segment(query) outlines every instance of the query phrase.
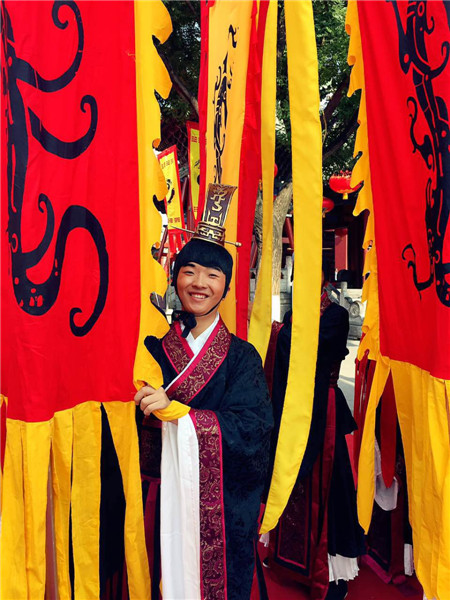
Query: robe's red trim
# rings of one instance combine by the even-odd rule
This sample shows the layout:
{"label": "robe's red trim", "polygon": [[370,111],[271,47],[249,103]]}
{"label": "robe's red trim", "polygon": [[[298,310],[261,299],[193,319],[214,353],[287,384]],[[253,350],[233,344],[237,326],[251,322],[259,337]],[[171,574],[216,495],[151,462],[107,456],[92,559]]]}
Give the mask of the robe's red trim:
{"label": "robe's red trim", "polygon": [[177,373],[180,373],[188,364],[194,355],[190,347],[185,338],[183,338],[181,328],[179,321],[176,321],[170,329],[163,339],[162,344],[163,349],[168,359]]}
{"label": "robe's red trim", "polygon": [[[170,399],[187,404],[201,391],[218,369],[227,355],[231,340],[231,335],[222,320],[220,319],[211,334],[201,350],[189,366],[184,372],[174,383],[167,388],[166,392]],[[181,364],[187,365],[189,361],[186,361],[186,356],[178,352],[172,356],[172,361],[178,373],[183,369],[179,368]],[[164,348],[166,353],[172,350],[172,340],[175,340],[172,334],[169,344]],[[179,348],[175,343],[173,343],[173,346]]]}
{"label": "robe's red trim", "polygon": [[210,410],[202,410],[192,409],[189,414],[196,429],[199,448],[199,477],[200,487],[199,491],[200,507],[200,552],[201,574],[201,599],[227,600],[226,541],[225,521],[223,487],[223,472],[222,439],[220,427],[216,414]]}
{"label": "robe's red trim", "polygon": [[[311,586],[311,596],[313,600],[324,600],[329,586],[328,547],[328,504],[334,458],[336,431],[336,415],[335,388],[329,388],[328,396],[327,420],[322,452],[316,460],[310,475],[296,482],[291,497],[279,522],[274,556],[276,560],[295,566],[303,572],[289,571],[290,576],[299,581]],[[304,497],[309,511],[309,515],[299,514],[299,501]],[[299,497],[295,499],[295,493],[300,491]],[[304,547],[303,552],[299,553],[300,546]],[[309,521],[305,527],[305,518]],[[298,543],[295,548],[292,543]],[[307,489],[300,490],[300,486]]]}

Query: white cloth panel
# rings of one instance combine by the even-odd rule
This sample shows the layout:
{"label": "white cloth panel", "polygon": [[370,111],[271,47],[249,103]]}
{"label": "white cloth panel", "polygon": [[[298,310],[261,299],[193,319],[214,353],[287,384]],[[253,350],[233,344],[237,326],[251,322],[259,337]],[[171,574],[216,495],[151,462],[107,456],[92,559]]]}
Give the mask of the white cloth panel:
{"label": "white cloth panel", "polygon": [[385,511],[393,510],[397,507],[398,485],[398,480],[394,477],[392,485],[388,488],[385,484],[383,479],[381,465],[381,454],[377,440],[375,440],[375,500],[380,507]]}
{"label": "white cloth panel", "polygon": [[414,572],[413,546],[410,544],[406,544],[405,542],[404,547],[404,564],[405,574],[409,576],[412,576]]}
{"label": "white cloth panel", "polygon": [[328,555],[329,575],[329,581],[331,582],[341,580],[347,581],[352,580],[358,575],[359,570],[357,558],[351,558],[340,555]]}
{"label": "white cloth panel", "polygon": [[178,425],[168,422],[162,424],[161,496],[161,543],[162,589],[164,600],[201,600],[200,565],[200,530],[199,507],[199,459],[197,435],[190,416],[186,415],[178,420]]}

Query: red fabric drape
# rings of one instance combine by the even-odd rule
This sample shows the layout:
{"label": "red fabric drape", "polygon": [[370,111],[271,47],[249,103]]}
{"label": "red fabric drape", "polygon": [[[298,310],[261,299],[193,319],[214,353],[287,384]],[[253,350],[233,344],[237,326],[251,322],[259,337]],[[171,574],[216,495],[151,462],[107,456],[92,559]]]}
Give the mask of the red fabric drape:
{"label": "red fabric drape", "polygon": [[4,77],[2,123],[4,150],[2,154],[2,392],[9,396],[8,417],[28,421],[45,421],[58,410],[70,408],[84,401],[130,400],[133,392],[133,365],[138,335],[140,296],[140,255],[136,107],[136,81],[133,2],[89,3],[7,2],[2,5],[4,32],[2,71]]}
{"label": "red fabric drape", "polygon": [[365,94],[367,105],[367,121],[379,288],[380,330],[380,348],[382,355],[394,360],[412,364],[439,378],[450,380],[450,247],[449,243],[450,185],[449,113],[450,65],[448,48],[449,38],[449,15],[447,2],[357,2],[364,63]]}
{"label": "red fabric drape", "polygon": [[236,319],[236,334],[243,339],[247,338],[249,291],[250,279],[249,279],[253,224],[259,183],[261,176],[261,95],[262,67],[265,27],[268,8],[268,0],[260,0],[258,13],[256,0],[253,7],[246,91],[245,118],[242,139],[239,184],[239,200],[237,237],[242,245],[238,251],[238,256],[236,294],[237,312]]}

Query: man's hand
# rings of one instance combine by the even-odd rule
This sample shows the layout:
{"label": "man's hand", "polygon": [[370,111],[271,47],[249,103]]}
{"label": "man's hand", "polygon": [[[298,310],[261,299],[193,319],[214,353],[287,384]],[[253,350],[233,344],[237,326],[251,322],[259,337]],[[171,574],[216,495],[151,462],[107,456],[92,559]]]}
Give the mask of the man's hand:
{"label": "man's hand", "polygon": [[146,417],[156,410],[162,410],[168,407],[171,403],[163,387],[156,389],[149,385],[144,385],[136,394],[134,398],[135,403],[139,406]]}

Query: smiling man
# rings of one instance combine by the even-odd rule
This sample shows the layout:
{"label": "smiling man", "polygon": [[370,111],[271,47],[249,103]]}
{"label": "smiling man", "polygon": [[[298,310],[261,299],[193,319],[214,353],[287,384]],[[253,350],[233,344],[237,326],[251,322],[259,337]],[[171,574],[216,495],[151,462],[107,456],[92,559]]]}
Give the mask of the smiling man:
{"label": "smiling man", "polygon": [[[153,598],[158,598],[160,561],[164,599],[210,599],[249,600],[255,562],[255,545],[261,497],[268,464],[272,411],[260,358],[253,346],[229,333],[219,314],[219,307],[229,288],[234,260],[224,247],[224,222],[231,195],[228,186],[213,185],[209,188],[204,220],[198,226],[193,238],[179,253],[173,269],[173,283],[183,309],[163,340],[152,337],[145,338],[146,347],[162,368],[164,383],[158,390],[146,385],[134,397],[144,416],[141,431],[141,467],[146,497],[145,522],[152,574]],[[162,453],[160,438],[162,428]]]}

